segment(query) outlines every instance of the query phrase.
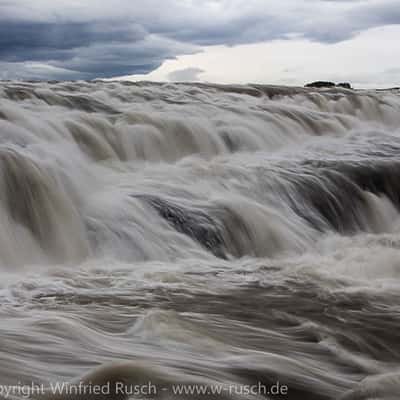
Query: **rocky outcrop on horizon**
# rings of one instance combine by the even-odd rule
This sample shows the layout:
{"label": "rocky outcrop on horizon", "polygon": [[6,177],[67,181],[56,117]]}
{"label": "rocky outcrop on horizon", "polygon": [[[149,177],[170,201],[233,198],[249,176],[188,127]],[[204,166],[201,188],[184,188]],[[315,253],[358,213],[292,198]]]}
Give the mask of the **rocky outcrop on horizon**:
{"label": "rocky outcrop on horizon", "polygon": [[334,82],[326,81],[314,81],[316,82],[309,83],[305,85],[305,87],[310,88],[331,88],[338,87],[348,89],[352,89],[351,83],[343,82],[336,84]]}

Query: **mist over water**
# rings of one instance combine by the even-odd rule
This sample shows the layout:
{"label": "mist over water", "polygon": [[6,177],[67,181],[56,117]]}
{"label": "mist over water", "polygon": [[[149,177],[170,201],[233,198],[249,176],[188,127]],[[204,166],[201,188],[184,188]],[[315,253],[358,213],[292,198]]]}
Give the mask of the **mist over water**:
{"label": "mist over water", "polygon": [[[283,384],[288,386],[287,395],[264,397],[296,400],[353,399],[399,399],[400,387],[400,99],[398,91],[321,90],[264,86],[229,86],[108,82],[1,82],[0,91],[0,386],[43,384],[47,389],[56,382],[126,383],[131,384],[151,382],[165,389],[157,393],[157,398],[193,398],[193,395],[173,395],[171,385],[180,383],[214,385]],[[226,391],[197,397],[246,398],[258,396]],[[48,392],[38,398],[93,399],[90,395],[55,395]],[[106,398],[122,398],[113,392]]]}

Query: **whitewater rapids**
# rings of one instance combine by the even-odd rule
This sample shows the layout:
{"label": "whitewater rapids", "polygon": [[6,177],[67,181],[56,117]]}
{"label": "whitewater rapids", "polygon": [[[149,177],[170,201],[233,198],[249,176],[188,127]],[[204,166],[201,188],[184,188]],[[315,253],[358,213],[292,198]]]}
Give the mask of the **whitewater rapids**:
{"label": "whitewater rapids", "polygon": [[[0,398],[8,397],[2,388],[36,384],[48,388],[38,398],[93,399],[93,395],[54,395],[47,390],[56,382],[139,383],[151,381],[163,388],[157,398],[192,398],[192,395],[174,395],[169,388],[174,384],[233,385],[280,383],[288,387],[286,395],[265,397],[295,400],[392,400],[400,398],[400,93],[396,91],[355,91],[344,89],[308,89],[253,85],[237,86],[111,82],[0,82]],[[262,397],[254,394],[223,392],[223,396],[209,393],[200,397],[235,398]],[[106,398],[120,398],[115,392]]]}

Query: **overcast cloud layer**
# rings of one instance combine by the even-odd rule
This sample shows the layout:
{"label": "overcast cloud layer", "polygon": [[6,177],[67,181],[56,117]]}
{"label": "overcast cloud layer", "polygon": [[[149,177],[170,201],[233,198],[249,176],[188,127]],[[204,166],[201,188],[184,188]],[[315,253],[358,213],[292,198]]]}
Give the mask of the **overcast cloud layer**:
{"label": "overcast cloud layer", "polygon": [[[116,0],[105,2],[90,0],[0,0],[0,78],[7,79],[21,78],[28,79],[86,79],[110,77],[133,74],[146,74],[160,67],[164,61],[179,56],[201,52],[205,46],[222,45],[230,46],[265,42],[278,39],[291,40],[309,40],[313,42],[332,44],[344,41],[368,29],[388,25],[400,25],[400,9],[398,0],[212,0]],[[197,70],[186,71],[187,76],[196,76]]]}

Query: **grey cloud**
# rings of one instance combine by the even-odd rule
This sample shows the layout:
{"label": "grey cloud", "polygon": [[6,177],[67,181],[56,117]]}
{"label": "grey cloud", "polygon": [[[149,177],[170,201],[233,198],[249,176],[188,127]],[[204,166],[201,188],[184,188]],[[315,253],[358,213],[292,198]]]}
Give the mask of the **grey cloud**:
{"label": "grey cloud", "polygon": [[73,50],[69,59],[53,61],[49,63],[56,67],[74,71],[80,71],[92,77],[104,78],[112,76],[118,76],[127,75],[132,73],[139,74],[143,74],[159,67],[165,59],[174,58],[176,54],[189,54],[199,50],[195,47],[152,35],[149,35],[143,40],[132,43],[111,43],[107,44],[99,43],[88,47],[78,48]]}
{"label": "grey cloud", "polygon": [[83,0],[78,2],[41,0],[12,2],[8,0],[0,0],[0,62],[10,76],[19,74],[29,77],[29,62],[50,67],[31,73],[43,76],[55,74],[68,79],[72,76],[86,78],[107,77],[137,73],[146,73],[156,68],[167,59],[201,50],[201,46],[216,45],[233,45],[288,38],[292,35],[319,42],[332,43],[348,39],[365,29],[384,25],[400,23],[400,10],[397,0],[279,0],[232,0],[184,2],[177,0],[115,0],[111,2],[100,2],[93,0]]}
{"label": "grey cloud", "polygon": [[145,38],[147,34],[141,27],[131,24],[112,24],[112,22],[78,23],[50,23],[34,22],[34,23],[14,21],[3,21],[0,25],[0,56],[2,60],[7,61],[41,60],[62,59],[70,57],[68,50],[100,43],[123,42],[136,42]]}

